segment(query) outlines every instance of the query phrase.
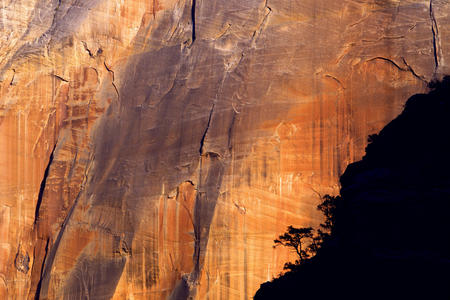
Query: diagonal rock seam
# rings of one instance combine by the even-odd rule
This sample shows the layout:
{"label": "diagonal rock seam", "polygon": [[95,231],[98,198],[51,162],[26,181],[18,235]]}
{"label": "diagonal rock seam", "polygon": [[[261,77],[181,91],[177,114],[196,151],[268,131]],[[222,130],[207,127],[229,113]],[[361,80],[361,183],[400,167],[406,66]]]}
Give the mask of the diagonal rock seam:
{"label": "diagonal rock seam", "polygon": [[49,161],[48,161],[46,169],[45,169],[43,178],[41,182],[36,205],[35,212],[34,225],[36,225],[39,215],[40,208],[42,203],[44,193],[49,173],[50,167],[52,163],[54,158],[54,153],[57,145],[57,141],[53,148],[49,157]]}
{"label": "diagonal rock seam", "polygon": [[409,71],[410,72],[417,78],[422,81],[426,83],[428,83],[423,76],[417,74],[414,69],[410,66],[404,57],[402,57],[402,60],[404,64],[407,68],[405,71]]}
{"label": "diagonal rock seam", "polygon": [[200,156],[202,156],[204,152],[204,145],[206,137],[207,134],[211,124],[211,121],[215,106],[215,101],[214,101],[210,110],[208,120],[207,125],[205,129],[201,139],[200,144],[199,152]]}
{"label": "diagonal rock seam", "polygon": [[366,61],[370,62],[368,61],[382,60],[387,62],[391,64],[399,70],[405,72],[410,72],[414,77],[423,82],[427,84],[429,82],[422,76],[417,74],[407,62],[405,58],[403,57],[401,57],[404,64],[405,64],[406,68],[402,67],[397,63],[394,60],[384,57],[379,56],[377,57],[372,58]]}
{"label": "diagonal rock seam", "polygon": [[52,270],[54,259],[59,247],[60,242],[64,234],[65,230],[78,203],[80,197],[85,188],[87,181],[88,173],[90,169],[93,158],[87,164],[84,173],[84,178],[80,188],[80,191],[75,199],[73,204],[63,222],[60,230],[50,250],[47,243],[45,258],[43,264],[41,275],[38,285],[38,289],[36,292],[35,300],[40,299],[40,295],[42,290],[46,294],[48,290],[50,278],[50,274]]}
{"label": "diagonal rock seam", "polygon": [[345,90],[346,88],[343,84],[338,78],[334,76],[329,74],[327,74],[323,75],[327,78],[329,78],[333,80],[339,85],[342,90]]}
{"label": "diagonal rock seam", "polygon": [[251,41],[251,47],[255,47],[256,46],[256,42],[265,27],[266,27],[268,19],[272,12],[272,8],[269,6],[268,5],[268,1],[266,0],[265,2],[264,9],[266,12],[263,17],[257,28],[253,33]]}
{"label": "diagonal rock seam", "polygon": [[55,78],[67,83],[68,82],[70,82],[68,80],[56,74],[52,74],[53,78],[54,76]]}

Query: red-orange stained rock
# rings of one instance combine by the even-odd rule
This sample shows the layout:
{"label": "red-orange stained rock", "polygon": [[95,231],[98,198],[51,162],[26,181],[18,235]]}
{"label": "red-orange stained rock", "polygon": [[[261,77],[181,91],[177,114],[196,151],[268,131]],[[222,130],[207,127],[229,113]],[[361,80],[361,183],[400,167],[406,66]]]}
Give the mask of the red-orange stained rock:
{"label": "red-orange stained rock", "polygon": [[[414,1],[288,1],[284,0],[178,1],[118,1],[87,0],[73,7],[67,2],[44,4],[36,0],[28,0],[1,8],[0,86],[0,299],[33,299],[39,286],[41,299],[78,298],[155,299],[191,296],[198,299],[249,299],[261,283],[277,275],[292,254],[281,248],[272,249],[273,240],[289,226],[317,225],[322,218],[315,208],[323,194],[338,192],[338,178],[348,163],[361,159],[368,135],[376,132],[398,114],[409,95],[425,90],[426,82],[448,72],[450,4],[438,2],[426,3]],[[29,257],[28,267],[14,265],[17,253]],[[40,186],[46,186],[38,203]]]}

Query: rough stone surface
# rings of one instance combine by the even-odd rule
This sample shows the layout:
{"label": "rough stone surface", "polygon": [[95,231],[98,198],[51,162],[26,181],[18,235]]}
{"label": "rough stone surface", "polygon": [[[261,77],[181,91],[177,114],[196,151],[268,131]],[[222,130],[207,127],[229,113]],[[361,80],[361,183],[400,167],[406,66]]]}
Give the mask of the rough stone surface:
{"label": "rough stone surface", "polygon": [[[448,71],[446,63],[450,58],[450,5],[448,1],[374,0],[246,0],[214,1],[192,0],[112,1],[99,0],[5,0],[0,7],[0,168],[0,299],[80,299],[147,299],[152,298],[249,299],[263,282],[278,274],[290,253],[272,249],[273,239],[289,225],[314,225],[321,221],[315,209],[321,194],[338,192],[338,177],[348,163],[361,159],[368,135],[376,132],[401,112],[405,98],[424,89],[427,81]],[[28,272],[21,271],[15,263],[17,255],[29,256]]]}

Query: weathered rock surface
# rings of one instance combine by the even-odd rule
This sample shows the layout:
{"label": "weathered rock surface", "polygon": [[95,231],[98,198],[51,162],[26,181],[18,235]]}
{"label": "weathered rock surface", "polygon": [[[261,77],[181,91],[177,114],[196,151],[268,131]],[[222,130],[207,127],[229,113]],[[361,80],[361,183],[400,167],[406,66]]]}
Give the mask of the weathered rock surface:
{"label": "weathered rock surface", "polygon": [[186,298],[237,299],[251,297],[261,283],[278,274],[290,253],[272,249],[272,240],[290,224],[301,226],[320,222],[315,209],[321,194],[337,192],[339,174],[348,163],[362,158],[367,135],[378,131],[400,112],[407,97],[424,89],[427,81],[448,71],[450,4],[446,1],[371,0],[349,1],[312,0],[302,1],[273,0],[223,1],[177,0],[129,1],[21,0],[3,2],[0,7],[0,148],[0,298],[79,299],[133,299]]}

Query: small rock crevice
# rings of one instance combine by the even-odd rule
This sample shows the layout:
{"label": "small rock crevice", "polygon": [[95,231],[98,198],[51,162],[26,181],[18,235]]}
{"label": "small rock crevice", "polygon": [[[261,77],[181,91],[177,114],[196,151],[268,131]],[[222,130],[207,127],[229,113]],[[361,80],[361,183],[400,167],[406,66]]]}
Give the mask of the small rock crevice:
{"label": "small rock crevice", "polygon": [[439,35],[438,27],[433,8],[433,0],[430,0],[429,7],[429,12],[431,24],[432,34],[433,47],[433,51],[435,66],[435,72],[437,71],[440,65],[441,53]]}
{"label": "small rock crevice", "polygon": [[209,113],[209,116],[206,128],[205,129],[201,139],[200,144],[199,152],[200,156],[204,153],[204,145],[206,137],[207,134],[210,127],[213,114],[215,106],[215,103],[213,103]]}
{"label": "small rock crevice", "polygon": [[88,47],[86,42],[82,41],[83,46],[85,50],[91,58],[94,58],[95,56],[92,52]]}
{"label": "small rock crevice", "polygon": [[13,73],[12,77],[9,84],[11,86],[15,85],[14,79],[15,81],[15,76],[16,70],[14,69],[12,69]]}
{"label": "small rock crevice", "polygon": [[67,83],[68,82],[70,82],[68,80],[58,75],[54,74],[52,74],[55,78]]}
{"label": "small rock crevice", "polygon": [[115,83],[115,74],[113,70],[109,67],[108,66],[104,60],[104,65],[106,69],[112,76],[112,83],[111,81],[113,88],[115,89],[117,96],[119,102],[120,100],[120,95],[117,87]]}
{"label": "small rock crevice", "polygon": [[91,49],[90,50],[86,42],[84,41],[82,41],[83,46],[85,50],[91,58],[95,58],[103,53],[103,49],[102,48],[98,48],[96,52],[95,51],[95,55]]}

